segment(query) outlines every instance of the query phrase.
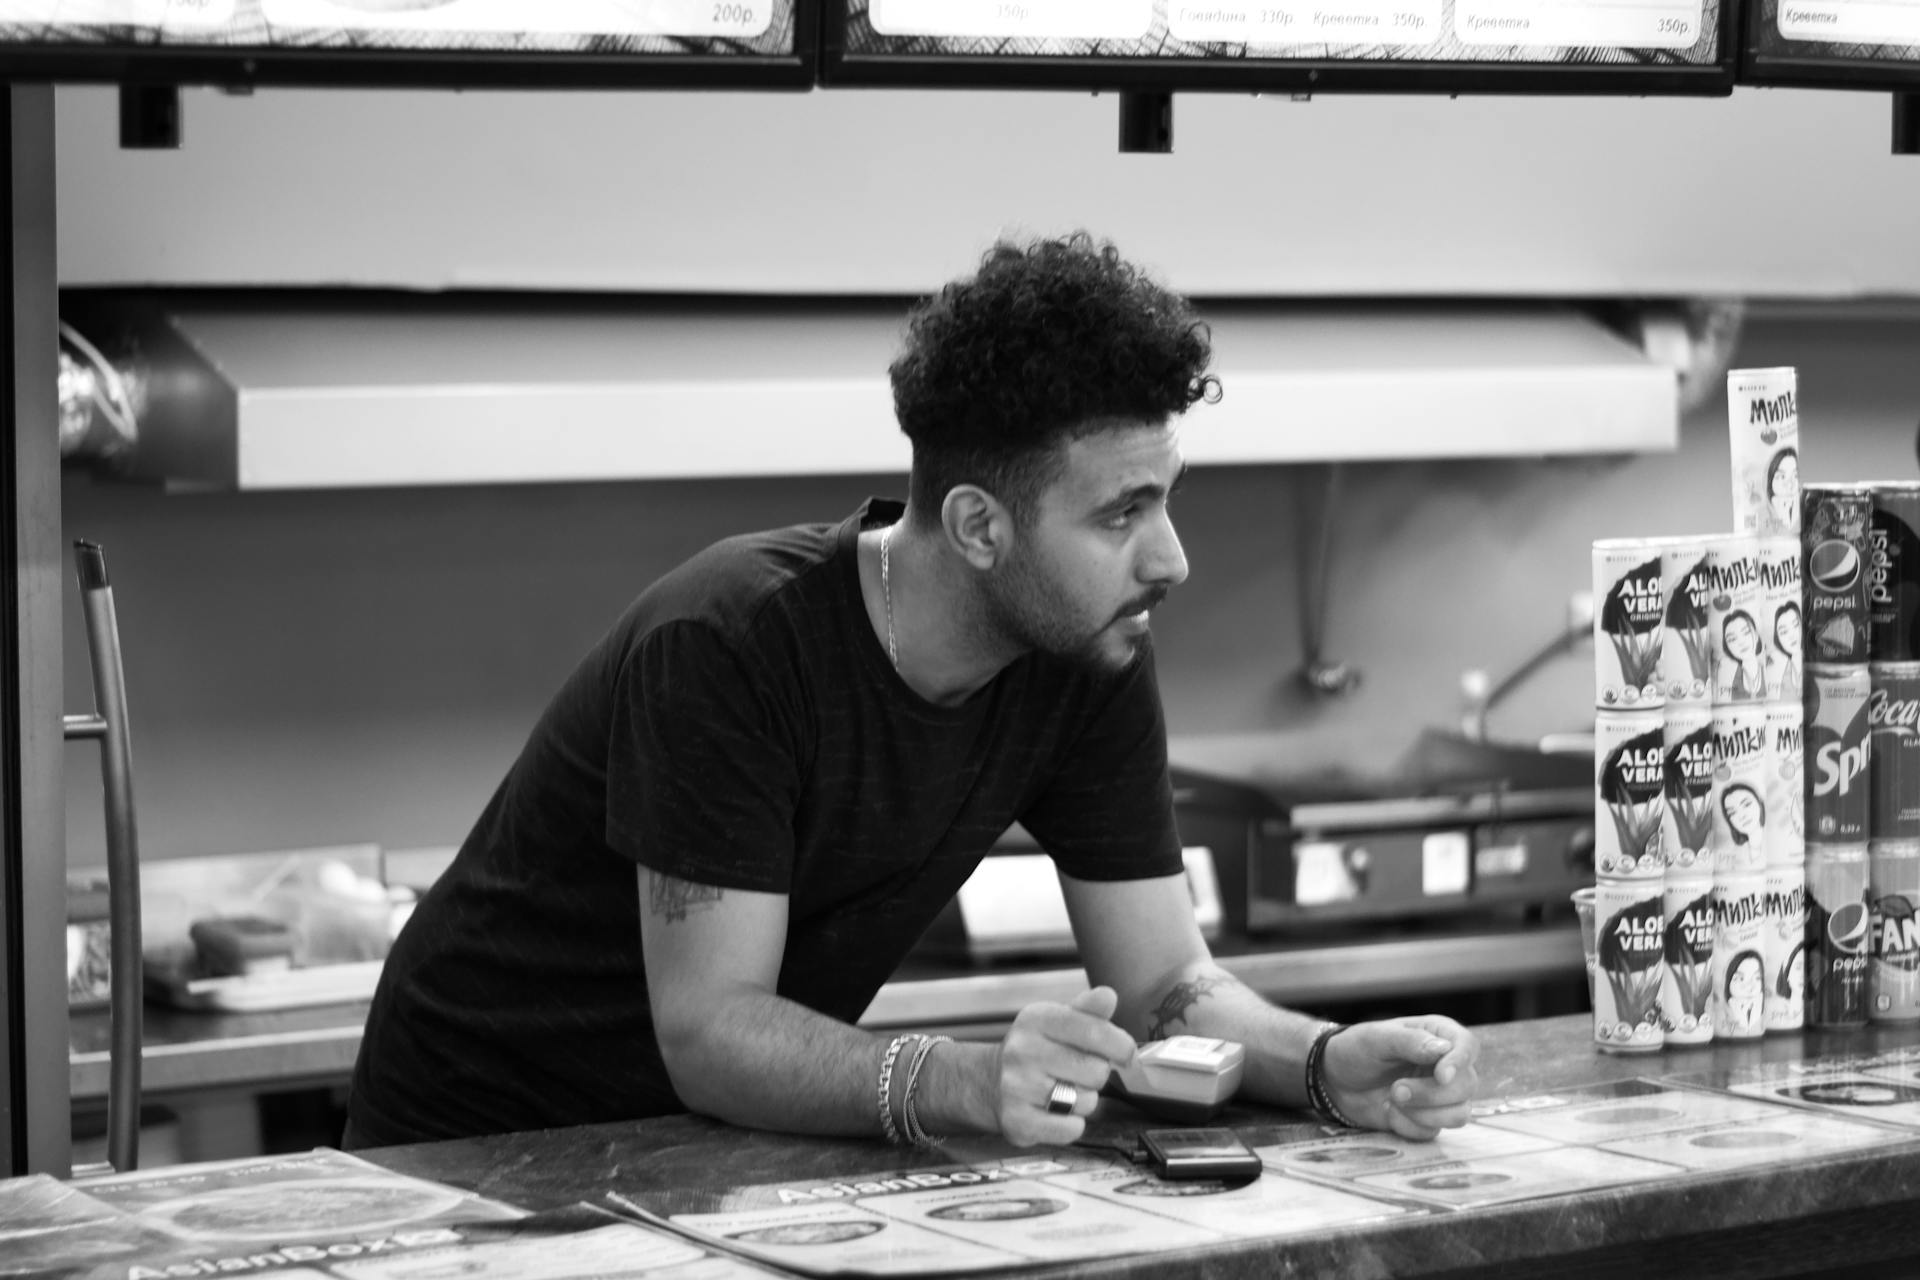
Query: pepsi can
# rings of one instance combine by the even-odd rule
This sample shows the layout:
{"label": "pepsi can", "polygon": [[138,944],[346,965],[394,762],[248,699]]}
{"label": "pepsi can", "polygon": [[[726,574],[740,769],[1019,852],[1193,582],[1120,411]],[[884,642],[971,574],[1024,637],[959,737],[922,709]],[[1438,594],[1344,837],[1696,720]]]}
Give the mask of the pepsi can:
{"label": "pepsi can", "polygon": [[1870,683],[1868,667],[1812,667],[1806,686],[1803,740],[1805,747],[1805,834],[1807,841],[1831,844],[1854,844],[1868,839],[1870,814],[1870,775],[1868,766],[1871,743],[1867,724]]}
{"label": "pepsi can", "polygon": [[1867,979],[1869,966],[1870,900],[1868,849],[1863,845],[1816,845],[1809,845],[1806,869],[1806,1024],[1811,1027],[1847,1027],[1864,1025],[1868,1017]]}
{"label": "pepsi can", "polygon": [[1871,485],[1871,519],[1868,532],[1868,585],[1870,628],[1869,659],[1878,662],[1920,662],[1920,484],[1904,482],[1877,482]]}
{"label": "pepsi can", "polygon": [[1870,616],[1869,612],[1868,531],[1871,520],[1871,490],[1864,484],[1808,486],[1803,501],[1803,649],[1809,664],[1861,665],[1869,661]]}
{"label": "pepsi can", "polygon": [[1870,666],[1870,689],[1868,709],[1870,792],[1870,837],[1874,840],[1920,840],[1920,663],[1875,663]]}

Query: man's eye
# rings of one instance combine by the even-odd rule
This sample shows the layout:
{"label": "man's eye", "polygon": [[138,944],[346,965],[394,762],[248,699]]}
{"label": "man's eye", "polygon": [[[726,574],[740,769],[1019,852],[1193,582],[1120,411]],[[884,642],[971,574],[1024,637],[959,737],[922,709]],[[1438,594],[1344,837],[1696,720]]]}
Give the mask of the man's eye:
{"label": "man's eye", "polygon": [[1124,529],[1133,521],[1138,511],[1137,507],[1131,506],[1109,517],[1106,523],[1107,527],[1115,529]]}

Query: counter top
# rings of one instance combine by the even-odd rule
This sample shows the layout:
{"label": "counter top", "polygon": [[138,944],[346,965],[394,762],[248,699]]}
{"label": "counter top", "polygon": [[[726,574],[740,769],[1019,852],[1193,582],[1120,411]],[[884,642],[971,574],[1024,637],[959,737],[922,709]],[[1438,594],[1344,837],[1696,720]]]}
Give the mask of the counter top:
{"label": "counter top", "polygon": [[[1920,1200],[1920,1131],[1913,1143],[1889,1149],[1563,1196],[1505,1206],[1343,1228],[1313,1235],[1022,1271],[1022,1275],[1184,1277],[1362,1276],[1637,1276],[1677,1274],[1735,1279],[1825,1273],[1920,1255],[1913,1213]],[[390,1169],[440,1180],[536,1210],[598,1197],[615,1181],[631,1192],[815,1178],[830,1180],[880,1168],[935,1167],[975,1153],[982,1158],[1014,1153],[998,1143],[968,1143],[950,1155],[895,1152],[871,1141],[809,1139],[752,1132],[690,1116],[379,1150],[362,1154]],[[1513,1095],[1586,1084],[1920,1045],[1920,1027],[1781,1036],[1631,1057],[1603,1057],[1592,1048],[1588,1015],[1483,1027],[1483,1096]],[[1144,1125],[1138,1112],[1111,1100],[1103,1102],[1090,1136],[1113,1141]],[[1300,1119],[1291,1113],[1235,1108],[1220,1121],[1241,1128]]]}
{"label": "counter top", "polygon": [[[1262,994],[1293,1004],[1522,985],[1578,975],[1584,967],[1576,925],[1494,926],[1465,922],[1452,927],[1372,936],[1364,940],[1227,940],[1214,948],[1221,964]],[[205,1090],[288,1088],[343,1081],[350,1075],[368,1007],[362,1002],[269,1013],[214,1013],[181,1011],[151,1004],[145,1009],[142,1088],[148,1098]],[[874,1030],[909,1027],[946,1029],[1006,1022],[1023,1006],[1038,1000],[1066,1000],[1086,988],[1086,974],[1071,962],[991,967],[944,966],[913,960],[878,993],[861,1022]],[[70,1017],[70,1095],[76,1103],[93,1104],[106,1098],[109,1074],[107,1014],[81,1012]]]}

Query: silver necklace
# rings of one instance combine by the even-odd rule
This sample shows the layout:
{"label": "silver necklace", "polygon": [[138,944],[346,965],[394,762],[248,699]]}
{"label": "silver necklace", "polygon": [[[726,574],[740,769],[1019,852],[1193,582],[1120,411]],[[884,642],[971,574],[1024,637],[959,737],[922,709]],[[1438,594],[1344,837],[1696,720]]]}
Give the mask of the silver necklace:
{"label": "silver necklace", "polygon": [[899,666],[892,600],[890,586],[890,558],[889,551],[892,526],[888,526],[882,533],[880,540],[881,573],[887,630],[887,647],[891,663],[896,670]]}

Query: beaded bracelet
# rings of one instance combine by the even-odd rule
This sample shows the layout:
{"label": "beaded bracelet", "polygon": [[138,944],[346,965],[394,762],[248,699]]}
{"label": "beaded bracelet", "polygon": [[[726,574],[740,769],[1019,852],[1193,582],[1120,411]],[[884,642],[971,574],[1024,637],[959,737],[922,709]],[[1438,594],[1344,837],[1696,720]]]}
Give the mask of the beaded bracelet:
{"label": "beaded bracelet", "polygon": [[1324,1059],[1328,1043],[1333,1036],[1347,1029],[1346,1025],[1330,1022],[1318,1033],[1307,1054],[1305,1065],[1305,1087],[1309,1108],[1323,1121],[1347,1128],[1360,1127],[1342,1113],[1333,1100],[1324,1079]]}
{"label": "beaded bracelet", "polygon": [[908,1142],[919,1148],[939,1147],[945,1139],[934,1137],[921,1126],[916,1109],[916,1092],[922,1068],[935,1044],[952,1041],[950,1036],[922,1036],[908,1069],[903,1094],[903,1126]]}
{"label": "beaded bracelet", "polygon": [[892,1109],[892,1080],[895,1063],[902,1048],[914,1036],[901,1034],[893,1039],[884,1053],[879,1071],[877,1088],[879,1113],[884,1134],[888,1142],[895,1145],[902,1144],[902,1137],[894,1120]]}

